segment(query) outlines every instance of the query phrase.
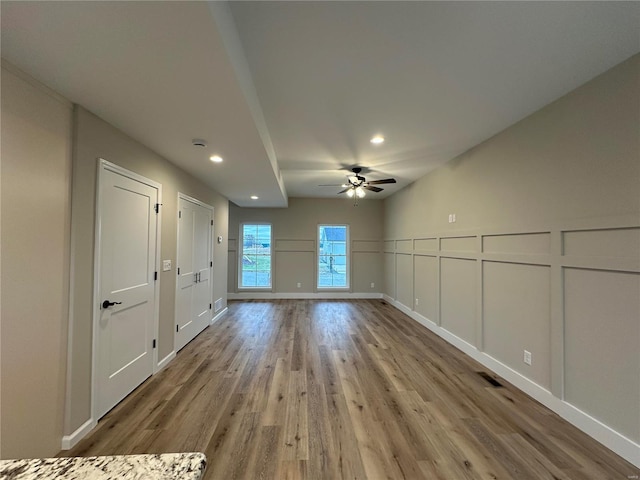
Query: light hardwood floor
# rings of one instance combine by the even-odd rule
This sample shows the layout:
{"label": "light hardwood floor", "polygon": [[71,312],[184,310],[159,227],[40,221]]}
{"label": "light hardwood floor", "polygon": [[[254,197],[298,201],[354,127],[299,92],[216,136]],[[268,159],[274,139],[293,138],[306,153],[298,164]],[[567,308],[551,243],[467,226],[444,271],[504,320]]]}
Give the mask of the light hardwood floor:
{"label": "light hardwood floor", "polygon": [[477,373],[486,369],[382,300],[334,301],[283,300],[271,301],[230,302],[229,313],[183,349],[166,369],[147,381],[102,419],[93,433],[64,455],[98,455],[195,451],[205,452],[208,459],[206,479],[519,479],[627,479],[640,474],[639,470],[602,446],[517,389],[491,374],[504,386],[494,387]]}

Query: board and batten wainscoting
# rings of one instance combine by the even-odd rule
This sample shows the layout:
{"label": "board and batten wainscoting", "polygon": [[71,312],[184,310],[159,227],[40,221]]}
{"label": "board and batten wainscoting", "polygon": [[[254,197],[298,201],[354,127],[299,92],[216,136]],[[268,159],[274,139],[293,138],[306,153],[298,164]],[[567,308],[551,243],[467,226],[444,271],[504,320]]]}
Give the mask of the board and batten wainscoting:
{"label": "board and batten wainscoting", "polygon": [[[425,234],[414,238],[384,239],[384,298],[401,310],[634,464],[640,465],[640,385],[638,340],[640,336],[640,223],[635,216],[601,219],[586,219],[565,224],[525,230],[488,229]],[[531,353],[531,365],[524,362],[524,350]]]}
{"label": "board and batten wainscoting", "polygon": [[[272,288],[260,291],[252,290],[228,294],[230,299],[285,298],[382,298],[381,287],[382,270],[380,260],[382,245],[379,240],[363,239],[353,239],[349,242],[351,256],[349,277],[351,286],[347,289],[320,289],[316,288],[317,266],[317,248],[316,239],[296,239],[274,238],[273,243],[272,269],[273,279]],[[237,239],[233,238],[228,241],[228,286],[237,287],[238,255]]]}

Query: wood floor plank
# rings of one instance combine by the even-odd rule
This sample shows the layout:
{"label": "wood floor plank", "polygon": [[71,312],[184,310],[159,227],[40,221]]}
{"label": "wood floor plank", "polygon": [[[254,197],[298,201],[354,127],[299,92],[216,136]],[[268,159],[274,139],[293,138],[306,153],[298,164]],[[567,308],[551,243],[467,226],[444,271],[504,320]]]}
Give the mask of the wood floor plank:
{"label": "wood floor plank", "polygon": [[287,399],[288,399],[284,432],[284,454],[283,459],[287,461],[298,460],[306,460],[309,458],[308,441],[308,423],[307,394],[306,377],[303,372],[297,371],[290,371],[289,385]]}
{"label": "wood floor plank", "polygon": [[[188,435],[183,443],[179,447],[180,450],[195,449],[198,451],[203,451],[209,443],[216,429],[227,404],[230,399],[237,383],[237,379],[222,378],[214,388],[212,392],[204,397],[208,399],[191,419],[194,423],[194,428],[188,429],[176,428],[168,425],[164,428],[175,435],[175,430],[186,430]],[[172,445],[176,444],[175,437],[173,437],[167,442]],[[185,419],[180,419],[181,423],[185,422]]]}
{"label": "wood floor plank", "polygon": [[277,358],[274,373],[270,383],[266,406],[262,418],[262,424],[265,426],[284,426],[285,416],[287,404],[287,398],[289,385],[290,369],[290,363],[288,359],[284,358]]}
{"label": "wood floor plank", "polygon": [[324,388],[327,395],[340,394],[342,393],[341,385],[331,352],[327,346],[321,345],[318,347],[320,362],[320,371],[322,375]]}
{"label": "wood floor plank", "polygon": [[279,480],[307,480],[306,471],[307,473],[306,461],[302,460],[288,460],[286,461],[281,461],[275,478]]}
{"label": "wood floor plank", "polygon": [[277,478],[275,475],[278,467],[278,449],[281,442],[282,426],[264,426],[261,429],[257,447],[254,452],[247,466],[247,472],[253,472],[253,479],[260,480],[267,480]]}
{"label": "wood floor plank", "polygon": [[[258,440],[260,437],[260,413],[248,412],[242,414],[237,428],[229,439],[225,446],[224,462],[220,462],[220,478],[232,480],[239,480],[253,477],[253,472],[249,473],[247,470],[250,463],[250,459],[254,456],[254,452],[258,447]],[[214,473],[217,465],[213,467]]]}
{"label": "wood floor plank", "polygon": [[324,386],[321,382],[320,384],[307,384],[308,428],[308,450],[307,475],[309,479],[323,480],[325,478],[339,478],[338,459],[334,451],[333,439],[331,433],[331,423],[329,422],[328,407],[326,403],[327,397]]}
{"label": "wood floor plank", "polygon": [[504,435],[503,444],[515,454],[519,455],[522,459],[537,476],[541,480],[570,480],[569,476],[548,458],[517,434]]}
{"label": "wood floor plank", "polygon": [[513,455],[513,452],[509,449],[507,444],[503,443],[497,435],[491,432],[485,427],[481,421],[475,418],[469,418],[463,420],[469,430],[486,450],[499,461],[506,470],[510,473],[512,477],[525,480],[535,480],[537,477],[536,473],[527,468],[526,464],[519,455]]}
{"label": "wood floor plank", "polygon": [[387,303],[377,300],[290,300],[230,302],[228,314],[183,348],[165,369],[146,381],[102,419],[95,430],[70,451],[60,452],[60,456],[203,451],[209,460],[204,480],[253,479],[293,480],[384,479],[474,480],[521,479],[590,480],[635,478],[640,471],[505,381],[492,374],[504,386],[495,388],[477,374],[485,368]]}
{"label": "wood floor plank", "polygon": [[333,351],[341,381],[345,399],[358,449],[368,478],[388,478],[390,470],[387,466],[388,458],[386,462],[378,438],[379,426],[371,411],[370,407],[355,376],[350,372],[345,353],[341,351]]}
{"label": "wood floor plank", "polygon": [[436,406],[430,402],[425,402],[414,392],[401,392],[400,400],[414,415],[410,418],[423,430],[425,440],[429,445],[432,459],[425,461],[421,461],[420,465],[423,471],[433,471],[437,477],[454,478],[492,479],[499,478],[509,478],[509,474],[496,462],[489,455],[482,455],[464,436],[459,433],[461,429],[458,425],[454,425],[448,418],[445,422],[439,417]]}
{"label": "wood floor plank", "polygon": [[334,478],[355,479],[365,479],[366,475],[349,411],[343,394],[332,394],[328,400],[328,413],[331,430],[333,450],[337,464],[338,476]]}

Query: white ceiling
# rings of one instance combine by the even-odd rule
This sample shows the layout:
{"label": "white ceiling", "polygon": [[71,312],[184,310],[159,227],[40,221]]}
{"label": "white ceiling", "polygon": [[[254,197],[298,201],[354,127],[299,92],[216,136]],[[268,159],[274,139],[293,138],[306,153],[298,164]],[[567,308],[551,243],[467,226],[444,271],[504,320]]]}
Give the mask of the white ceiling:
{"label": "white ceiling", "polygon": [[[341,189],[316,185],[343,183],[349,166],[362,166],[368,180],[395,177],[399,182],[370,197],[383,198],[620,62],[640,51],[640,2],[231,2],[1,2],[2,57],[74,102],[79,103],[197,177],[240,206],[286,206],[287,196],[332,197]],[[381,146],[370,145],[369,138],[379,132],[388,140]],[[191,146],[191,138],[206,138],[210,147],[201,149]],[[218,165],[207,160],[215,152],[226,160]],[[253,194],[261,196],[257,202],[248,198]]]}

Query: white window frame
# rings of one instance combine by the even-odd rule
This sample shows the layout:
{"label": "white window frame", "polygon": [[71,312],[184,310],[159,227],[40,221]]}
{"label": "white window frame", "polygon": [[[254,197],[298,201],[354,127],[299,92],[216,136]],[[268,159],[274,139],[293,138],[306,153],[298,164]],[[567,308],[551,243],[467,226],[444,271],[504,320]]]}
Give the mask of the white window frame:
{"label": "white window frame", "polygon": [[[273,234],[273,225],[268,222],[242,222],[240,226],[238,246],[238,290],[242,290],[245,291],[250,290],[271,291],[273,288],[274,257]],[[242,283],[243,262],[244,250],[244,239],[243,234],[245,225],[266,225],[270,226],[270,251],[269,255],[270,257],[270,286],[243,286]]]}
{"label": "white window frame", "polygon": [[[315,261],[316,279],[315,277],[316,289],[319,291],[329,291],[333,290],[338,291],[349,291],[351,287],[350,284],[351,259],[350,236],[350,225],[342,223],[340,224],[323,224],[317,224],[316,234],[317,242]],[[345,268],[346,286],[320,286],[320,242],[321,244],[320,231],[321,227],[346,227],[345,250]]]}

